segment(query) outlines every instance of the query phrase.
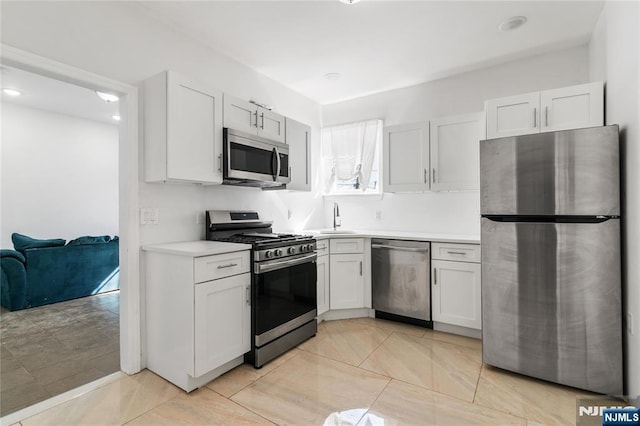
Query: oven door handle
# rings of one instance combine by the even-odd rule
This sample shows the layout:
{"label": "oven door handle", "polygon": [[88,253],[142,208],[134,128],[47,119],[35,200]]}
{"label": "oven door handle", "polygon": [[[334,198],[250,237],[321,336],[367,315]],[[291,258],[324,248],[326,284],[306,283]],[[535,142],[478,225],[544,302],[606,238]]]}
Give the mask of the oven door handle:
{"label": "oven door handle", "polygon": [[317,253],[312,253],[314,254],[307,255],[293,259],[285,260],[259,264],[255,264],[254,269],[254,274],[259,274],[281,269],[297,265],[314,261],[317,259]]}

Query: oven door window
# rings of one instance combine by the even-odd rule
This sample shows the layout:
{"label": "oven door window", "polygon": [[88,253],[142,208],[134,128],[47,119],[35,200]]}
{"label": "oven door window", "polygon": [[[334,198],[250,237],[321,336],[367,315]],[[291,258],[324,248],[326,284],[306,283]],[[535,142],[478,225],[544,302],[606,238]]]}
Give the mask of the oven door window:
{"label": "oven door window", "polygon": [[317,308],[316,280],[317,276],[316,261],[305,263],[255,275],[254,302],[255,313],[254,318],[255,335],[259,335],[273,329]]}

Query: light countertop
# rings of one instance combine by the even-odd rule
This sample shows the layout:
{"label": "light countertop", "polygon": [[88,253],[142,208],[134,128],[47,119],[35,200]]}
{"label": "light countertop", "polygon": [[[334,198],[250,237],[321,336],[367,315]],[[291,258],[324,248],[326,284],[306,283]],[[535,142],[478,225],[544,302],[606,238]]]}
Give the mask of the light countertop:
{"label": "light countertop", "polygon": [[303,233],[313,235],[316,239],[337,238],[355,238],[359,237],[370,238],[380,238],[397,239],[421,241],[475,244],[480,244],[480,239],[479,235],[452,234],[403,231],[362,230],[348,230],[350,233],[330,233],[326,234],[321,232],[323,230],[304,230]]}
{"label": "light countertop", "polygon": [[198,257],[242,251],[251,249],[251,245],[225,242],[200,240],[198,241],[188,241],[146,245],[141,248],[146,251],[194,257]]}

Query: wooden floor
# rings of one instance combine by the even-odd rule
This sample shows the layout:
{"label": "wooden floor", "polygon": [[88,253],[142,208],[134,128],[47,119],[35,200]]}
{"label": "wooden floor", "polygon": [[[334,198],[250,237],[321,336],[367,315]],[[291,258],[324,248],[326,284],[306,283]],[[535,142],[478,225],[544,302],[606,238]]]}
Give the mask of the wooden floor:
{"label": "wooden floor", "polygon": [[12,312],[4,310],[0,313],[0,415],[5,415],[110,374],[120,369],[119,340],[119,291],[118,291]]}

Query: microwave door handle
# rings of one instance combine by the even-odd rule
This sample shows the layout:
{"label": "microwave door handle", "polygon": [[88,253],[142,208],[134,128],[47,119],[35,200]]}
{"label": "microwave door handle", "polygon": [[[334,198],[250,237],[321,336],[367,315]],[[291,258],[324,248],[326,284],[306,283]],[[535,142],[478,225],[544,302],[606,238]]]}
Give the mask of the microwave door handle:
{"label": "microwave door handle", "polygon": [[277,162],[277,171],[275,177],[274,175],[274,180],[275,182],[280,175],[281,169],[281,163],[280,154],[276,147],[275,150]]}
{"label": "microwave door handle", "polygon": [[275,182],[277,176],[278,170],[277,171],[278,166],[277,161],[277,150],[275,147],[272,149],[271,166],[272,177]]}

